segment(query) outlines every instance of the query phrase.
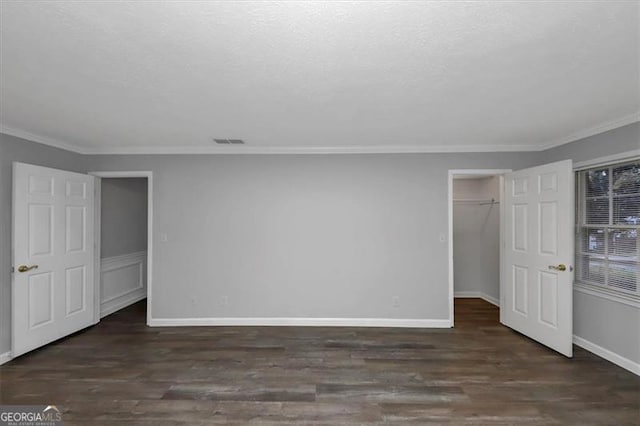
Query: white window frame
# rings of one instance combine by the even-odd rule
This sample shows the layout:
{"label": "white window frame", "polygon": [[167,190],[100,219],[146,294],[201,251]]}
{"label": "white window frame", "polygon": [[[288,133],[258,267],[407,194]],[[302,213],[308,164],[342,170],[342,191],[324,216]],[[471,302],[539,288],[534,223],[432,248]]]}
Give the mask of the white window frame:
{"label": "white window frame", "polygon": [[[578,281],[576,277],[574,281],[574,290],[578,292],[598,297],[638,308],[640,308],[640,297],[636,295],[598,285]],[[640,160],[640,149],[617,154],[581,162],[574,163],[574,172],[578,173],[585,170],[600,167],[608,167],[614,165],[636,160]],[[578,256],[580,256],[580,250],[576,246],[576,256],[575,263],[578,264]],[[580,223],[576,220],[576,236],[578,235]],[[576,200],[583,199],[577,192]],[[577,187],[575,191],[582,191],[582,188]]]}

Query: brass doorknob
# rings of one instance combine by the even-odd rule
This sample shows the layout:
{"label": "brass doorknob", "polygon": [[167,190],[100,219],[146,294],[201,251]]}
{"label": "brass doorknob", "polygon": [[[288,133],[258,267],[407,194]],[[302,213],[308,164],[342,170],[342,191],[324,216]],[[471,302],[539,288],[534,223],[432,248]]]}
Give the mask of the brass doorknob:
{"label": "brass doorknob", "polygon": [[37,269],[38,267],[38,265],[33,265],[29,266],[25,265],[22,265],[18,266],[18,272],[22,273],[27,272],[33,269]]}
{"label": "brass doorknob", "polygon": [[566,265],[562,264],[560,264],[556,266],[554,265],[549,265],[549,267],[548,268],[552,270],[563,271],[564,271],[567,269]]}

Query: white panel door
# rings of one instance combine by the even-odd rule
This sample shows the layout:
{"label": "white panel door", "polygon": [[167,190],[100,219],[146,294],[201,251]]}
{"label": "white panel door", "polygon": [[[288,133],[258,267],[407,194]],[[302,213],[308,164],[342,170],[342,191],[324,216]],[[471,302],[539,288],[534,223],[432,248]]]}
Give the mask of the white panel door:
{"label": "white panel door", "polygon": [[544,344],[568,357],[572,357],[572,297],[574,246],[574,177],[571,160],[567,160],[505,174],[503,241],[504,257],[501,278],[501,323]]}
{"label": "white panel door", "polygon": [[92,176],[20,163],[14,163],[13,178],[13,253],[12,308],[12,356],[17,356],[86,327],[94,324],[94,231],[94,180]]}

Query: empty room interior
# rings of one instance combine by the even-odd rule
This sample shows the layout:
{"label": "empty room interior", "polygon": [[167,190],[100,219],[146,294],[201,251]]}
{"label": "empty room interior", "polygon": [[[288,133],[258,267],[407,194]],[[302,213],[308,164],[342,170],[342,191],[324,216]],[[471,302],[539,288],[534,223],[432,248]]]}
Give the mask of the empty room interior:
{"label": "empty room interior", "polygon": [[640,1],[341,1],[144,1],[0,1],[0,425],[42,418],[53,424],[142,425],[269,424],[640,425]]}

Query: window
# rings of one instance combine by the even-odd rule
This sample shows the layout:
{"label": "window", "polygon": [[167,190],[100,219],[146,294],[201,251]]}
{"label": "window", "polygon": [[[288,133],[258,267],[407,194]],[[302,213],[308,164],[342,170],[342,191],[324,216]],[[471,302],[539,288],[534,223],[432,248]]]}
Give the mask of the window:
{"label": "window", "polygon": [[577,201],[576,282],[589,284],[627,295],[636,296],[640,299],[640,240],[638,236],[640,228],[640,160],[593,168],[577,172]]}

